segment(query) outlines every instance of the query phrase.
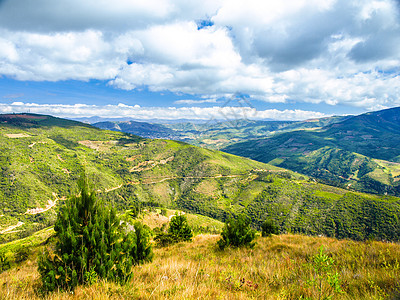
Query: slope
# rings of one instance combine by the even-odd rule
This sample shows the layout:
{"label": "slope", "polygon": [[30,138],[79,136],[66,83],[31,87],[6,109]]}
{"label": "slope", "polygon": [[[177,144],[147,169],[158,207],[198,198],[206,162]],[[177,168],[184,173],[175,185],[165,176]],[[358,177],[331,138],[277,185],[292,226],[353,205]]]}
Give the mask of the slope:
{"label": "slope", "polygon": [[349,118],[341,122],[329,125],[317,130],[288,132],[277,135],[270,138],[258,139],[229,146],[224,149],[226,152],[251,158],[259,161],[266,162],[319,178],[325,182],[344,187],[351,187],[357,190],[376,193],[389,193],[397,195],[400,193],[399,176],[400,167],[399,163],[400,147],[400,107],[377,112],[373,112]]}
{"label": "slope", "polygon": [[93,126],[103,129],[125,132],[148,138],[158,138],[178,140],[187,142],[193,145],[204,147],[210,149],[219,149],[233,143],[257,138],[270,136],[278,132],[283,132],[303,129],[318,128],[334,123],[336,123],[348,118],[347,116],[336,116],[324,118],[315,119],[298,122],[292,121],[259,121],[244,119],[235,119],[222,121],[212,120],[203,123],[185,122],[159,124],[133,121],[109,122],[111,121],[94,123]]}
{"label": "slope", "polygon": [[75,183],[82,170],[86,172],[100,195],[122,210],[132,209],[139,206],[161,206],[185,210],[223,220],[231,214],[236,215],[243,212],[251,217],[257,229],[266,218],[271,218],[280,226],[281,232],[300,232],[308,234],[321,234],[343,238],[364,239],[371,237],[388,240],[398,240],[400,236],[400,222],[397,216],[400,212],[400,199],[395,197],[384,197],[353,193],[316,183],[303,176],[277,167],[217,151],[209,150],[174,141],[146,139],[119,132],[101,130],[88,125],[47,116],[25,114],[2,116],[0,127],[0,158],[1,162],[0,183],[0,239],[4,241],[27,235],[53,222],[58,208],[75,189]]}

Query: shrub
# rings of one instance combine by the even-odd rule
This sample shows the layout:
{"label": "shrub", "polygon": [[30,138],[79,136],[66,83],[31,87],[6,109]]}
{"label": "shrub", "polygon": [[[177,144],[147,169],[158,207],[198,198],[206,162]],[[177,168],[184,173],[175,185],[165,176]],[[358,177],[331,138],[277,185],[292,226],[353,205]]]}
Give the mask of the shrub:
{"label": "shrub", "polygon": [[178,242],[178,240],[176,236],[172,234],[163,232],[161,232],[157,234],[154,239],[155,242],[157,247],[165,247],[174,244]]}
{"label": "shrub", "polygon": [[17,264],[27,260],[28,259],[31,252],[31,249],[28,247],[21,247],[15,252],[14,259]]}
{"label": "shrub", "polygon": [[5,253],[1,252],[0,255],[0,272],[2,272],[6,270],[10,269],[11,266],[9,258]]}
{"label": "shrub", "polygon": [[121,227],[119,218],[117,217],[115,209],[109,207],[96,198],[95,193],[89,190],[86,178],[82,177],[78,182],[79,194],[71,197],[62,208],[58,214],[56,223],[54,228],[56,232],[56,243],[54,252],[45,251],[39,258],[38,267],[44,290],[49,291],[57,289],[72,289],[79,284],[90,284],[102,278],[122,283],[127,281],[131,276],[132,265],[151,259],[151,250],[148,244],[148,237],[140,226],[136,225],[134,231],[125,229]]}
{"label": "shrub", "polygon": [[272,221],[274,220],[265,220],[262,225],[262,236],[265,237],[270,236],[273,234],[279,234],[279,229],[277,225]]}
{"label": "shrub", "polygon": [[309,281],[309,285],[317,289],[318,299],[332,299],[334,295],[338,294],[343,293],[341,286],[340,277],[337,271],[334,272],[335,265],[335,261],[324,252],[323,246],[321,246],[318,254],[313,256],[313,259],[310,263],[313,269],[313,279]]}
{"label": "shrub", "polygon": [[251,227],[251,222],[250,218],[245,215],[241,214],[237,219],[228,218],[224,226],[221,236],[222,238],[217,242],[220,249],[223,249],[228,246],[238,247],[243,246],[254,247],[255,243],[253,241],[255,237],[255,231]]}
{"label": "shrub", "polygon": [[133,258],[134,265],[144,264],[143,263],[151,261],[154,255],[152,249],[150,242],[150,228],[137,221],[134,225],[134,231],[136,238],[136,246],[132,249],[131,254]]}
{"label": "shrub", "polygon": [[175,214],[171,219],[168,229],[166,233],[162,231],[158,233],[154,239],[158,247],[163,247],[168,246],[175,243],[183,241],[191,241],[193,234],[191,227],[188,225],[186,216],[182,214]]}
{"label": "shrub", "polygon": [[168,233],[175,236],[176,237],[178,241],[191,241],[193,235],[191,227],[188,225],[186,216],[183,214],[177,214],[172,217],[170,222],[169,224]]}

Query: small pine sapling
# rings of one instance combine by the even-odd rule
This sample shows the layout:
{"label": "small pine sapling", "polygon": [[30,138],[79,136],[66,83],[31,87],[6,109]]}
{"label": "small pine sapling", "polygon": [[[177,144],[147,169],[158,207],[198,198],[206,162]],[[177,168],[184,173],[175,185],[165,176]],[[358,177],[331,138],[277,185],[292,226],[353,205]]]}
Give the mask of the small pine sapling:
{"label": "small pine sapling", "polygon": [[256,244],[253,242],[256,233],[254,229],[251,228],[251,219],[242,213],[237,219],[229,218],[226,222],[222,231],[221,236],[222,238],[217,242],[220,249],[223,249],[228,246],[237,247],[243,246],[247,246],[251,248]]}

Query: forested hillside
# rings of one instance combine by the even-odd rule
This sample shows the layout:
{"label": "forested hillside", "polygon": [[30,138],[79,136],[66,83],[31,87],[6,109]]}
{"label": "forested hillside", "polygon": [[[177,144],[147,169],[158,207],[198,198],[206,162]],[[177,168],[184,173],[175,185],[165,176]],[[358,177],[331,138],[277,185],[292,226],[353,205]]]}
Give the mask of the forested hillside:
{"label": "forested hillside", "polygon": [[101,130],[82,123],[38,115],[25,114],[21,115],[3,115],[0,119],[0,156],[1,162],[0,187],[1,241],[24,236],[54,222],[57,207],[74,191],[77,179],[84,170],[100,196],[121,210],[134,210],[138,207],[152,206],[178,208],[212,217],[223,221],[231,214],[236,215],[243,212],[250,216],[257,229],[266,218],[274,220],[279,226],[281,232],[300,232],[310,234],[321,234],[343,238],[363,239],[370,238],[389,240],[398,240],[400,235],[400,223],[397,216],[400,212],[400,199],[395,197],[368,195],[322,185],[305,176],[266,164],[224,153],[205,149],[174,141],[146,139],[119,132]]}
{"label": "forested hillside", "polygon": [[319,179],[326,183],[355,190],[373,193],[400,195],[400,187],[400,107],[377,112],[373,112],[349,118],[341,122],[329,125],[320,129],[303,131],[296,131],[279,134],[269,138],[257,139],[241,143],[234,144],[223,149],[228,152],[296,171]]}

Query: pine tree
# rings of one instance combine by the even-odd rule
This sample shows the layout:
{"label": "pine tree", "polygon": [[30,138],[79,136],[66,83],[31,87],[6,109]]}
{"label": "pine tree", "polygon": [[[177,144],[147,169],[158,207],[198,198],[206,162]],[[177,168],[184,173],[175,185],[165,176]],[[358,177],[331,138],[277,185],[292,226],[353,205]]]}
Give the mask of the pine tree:
{"label": "pine tree", "polygon": [[192,230],[189,225],[188,225],[186,216],[183,214],[175,214],[171,219],[168,230],[168,233],[175,236],[176,237],[178,241],[191,241],[191,240],[193,236]]}
{"label": "pine tree", "polygon": [[152,248],[149,242],[150,238],[150,231],[146,226],[139,222],[134,223],[134,231],[136,240],[136,244],[134,248],[133,248],[131,252],[131,256],[133,257],[133,264],[138,265],[152,260],[153,256]]}
{"label": "pine tree", "polygon": [[[127,281],[131,275],[132,265],[151,259],[151,249],[143,232],[139,237],[133,231],[128,232],[124,231],[116,214],[115,209],[111,209],[98,199],[93,191],[89,191],[87,179],[83,177],[78,181],[79,194],[73,196],[59,212],[55,226],[57,240],[54,252],[46,251],[39,259],[38,268],[42,281],[44,290],[52,291],[57,288],[64,289],[72,289],[79,284],[92,284],[98,277],[122,283]],[[140,253],[136,246],[140,244]]]}
{"label": "pine tree", "polygon": [[237,219],[230,218],[226,221],[225,225],[221,234],[222,239],[220,239],[217,243],[221,250],[228,246],[238,247],[243,246],[254,247],[255,243],[253,241],[255,237],[255,231],[251,227],[251,219],[245,215],[240,214]]}

